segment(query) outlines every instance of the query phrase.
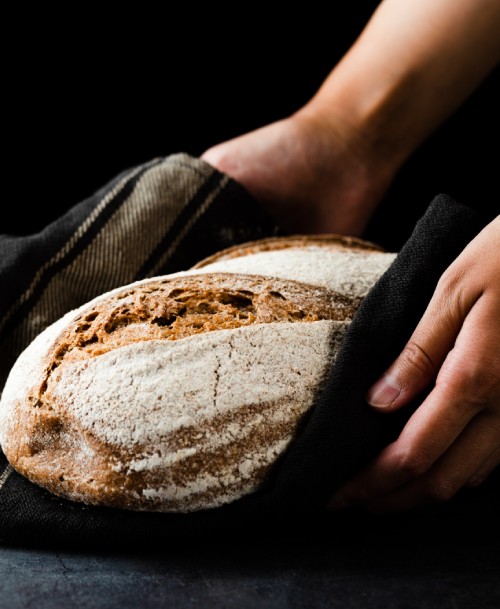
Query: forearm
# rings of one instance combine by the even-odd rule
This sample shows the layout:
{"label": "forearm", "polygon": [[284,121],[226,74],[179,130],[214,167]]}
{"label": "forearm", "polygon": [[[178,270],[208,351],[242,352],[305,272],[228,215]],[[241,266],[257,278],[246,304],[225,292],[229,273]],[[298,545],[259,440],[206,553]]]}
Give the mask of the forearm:
{"label": "forearm", "polygon": [[356,42],[326,80],[316,95],[300,112],[307,114],[319,114],[333,124],[342,121],[362,142],[362,146],[383,159],[396,170],[424,139],[463,102],[500,60],[500,2],[496,0],[384,0]]}

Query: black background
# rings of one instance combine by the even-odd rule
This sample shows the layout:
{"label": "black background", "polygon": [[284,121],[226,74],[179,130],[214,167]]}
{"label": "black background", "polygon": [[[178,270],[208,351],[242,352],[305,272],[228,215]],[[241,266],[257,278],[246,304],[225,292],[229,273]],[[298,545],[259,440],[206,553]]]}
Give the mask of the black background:
{"label": "black background", "polygon": [[[362,29],[376,4],[367,1],[331,7],[328,15],[315,11],[286,12],[276,18],[241,5],[237,15],[229,11],[200,10],[189,6],[182,10],[121,12],[107,17],[82,11],[72,14],[23,11],[6,26],[9,36],[4,42],[3,83],[5,169],[3,174],[4,196],[0,233],[27,234],[38,231],[72,205],[85,198],[123,170],[153,158],[183,151],[199,156],[209,146],[288,115],[308,100]],[[394,249],[401,246],[415,222],[434,195],[445,191],[464,203],[497,206],[499,191],[496,177],[498,160],[498,74],[492,75],[465,105],[432,136],[402,169],[366,236]]]}

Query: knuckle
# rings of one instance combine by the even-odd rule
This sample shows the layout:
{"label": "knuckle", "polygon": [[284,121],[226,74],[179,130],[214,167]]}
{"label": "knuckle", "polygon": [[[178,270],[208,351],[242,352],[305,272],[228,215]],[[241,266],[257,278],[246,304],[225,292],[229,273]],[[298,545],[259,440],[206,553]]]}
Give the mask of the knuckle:
{"label": "knuckle", "polygon": [[405,372],[411,371],[414,374],[425,377],[430,377],[436,375],[436,367],[432,360],[423,347],[419,345],[416,341],[411,340],[406,346],[401,356],[401,364]]}
{"label": "knuckle", "polygon": [[458,489],[452,482],[448,480],[434,479],[430,478],[425,486],[425,491],[427,498],[434,502],[440,503],[445,502],[452,498],[454,496]]}
{"label": "knuckle", "polygon": [[442,274],[438,282],[436,289],[436,293],[440,294],[441,297],[445,303],[451,298],[455,296],[461,292],[461,285],[468,273],[469,269],[468,265],[463,262],[464,261],[455,260]]}
{"label": "knuckle", "polygon": [[500,374],[497,366],[490,366],[486,362],[477,360],[471,358],[467,361],[462,361],[456,365],[451,365],[453,362],[445,363],[440,373],[438,379],[437,384],[452,390],[454,395],[459,396],[464,407],[477,406],[482,407],[491,403],[500,403]]}
{"label": "knuckle", "polygon": [[432,461],[426,453],[407,449],[407,450],[400,451],[396,458],[397,468],[403,478],[408,479],[419,477],[423,475],[428,471],[432,464]]}
{"label": "knuckle", "polygon": [[467,487],[471,488],[475,488],[483,484],[487,478],[487,475],[476,475],[469,479],[469,480],[466,484]]}

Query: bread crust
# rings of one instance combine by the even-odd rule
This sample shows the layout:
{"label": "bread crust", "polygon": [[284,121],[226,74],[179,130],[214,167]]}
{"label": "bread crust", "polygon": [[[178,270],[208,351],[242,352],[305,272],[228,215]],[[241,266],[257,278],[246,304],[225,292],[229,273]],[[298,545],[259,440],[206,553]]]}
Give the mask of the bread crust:
{"label": "bread crust", "polygon": [[[45,331],[20,358],[2,399],[0,436],[5,454],[17,471],[59,496],[91,504],[152,511],[189,511],[217,506],[257,489],[295,434],[304,413],[311,407],[326,367],[331,362],[330,343],[340,340],[360,301],[320,287],[266,277],[216,274],[157,278],[117,290],[86,305]],[[24,382],[26,365],[36,369],[35,380],[27,388]],[[281,376],[281,385],[271,383],[277,373]],[[136,383],[143,395],[129,389]],[[204,378],[206,384],[198,387],[196,379]],[[140,424],[153,416],[155,424]]]}
{"label": "bread crust", "polygon": [[188,512],[223,505],[261,488],[298,430],[305,414],[312,408],[322,388],[324,376],[337,357],[343,337],[365,294],[392,260],[392,256],[360,240],[334,236],[299,236],[261,240],[226,250],[185,272],[143,280],[106,293],[67,315],[41,333],[21,355],[10,373],[0,403],[0,444],[15,470],[58,496],[89,504],[150,511]]}
{"label": "bread crust", "polygon": [[334,234],[302,235],[298,234],[284,237],[273,237],[247,242],[226,248],[198,262],[193,268],[198,269],[219,261],[245,256],[259,252],[272,251],[291,248],[315,247],[328,249],[334,251],[384,252],[385,250],[378,245],[374,243],[354,237]]}

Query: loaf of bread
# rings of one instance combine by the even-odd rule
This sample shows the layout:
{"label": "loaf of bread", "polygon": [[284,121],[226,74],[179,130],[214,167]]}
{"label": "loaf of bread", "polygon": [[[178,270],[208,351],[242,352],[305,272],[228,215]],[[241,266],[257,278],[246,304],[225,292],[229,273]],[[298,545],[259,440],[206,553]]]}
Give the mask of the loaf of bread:
{"label": "loaf of bread", "polygon": [[314,405],[327,370],[334,362],[345,333],[361,301],[395,257],[366,242],[332,236],[310,237],[274,238],[246,244],[219,253],[184,272],[140,281],[103,295],[68,314],[41,333],[21,355],[10,373],[0,403],[0,444],[15,470],[58,496],[85,503],[137,510],[183,512],[218,507],[258,490],[299,430],[303,417]]}

